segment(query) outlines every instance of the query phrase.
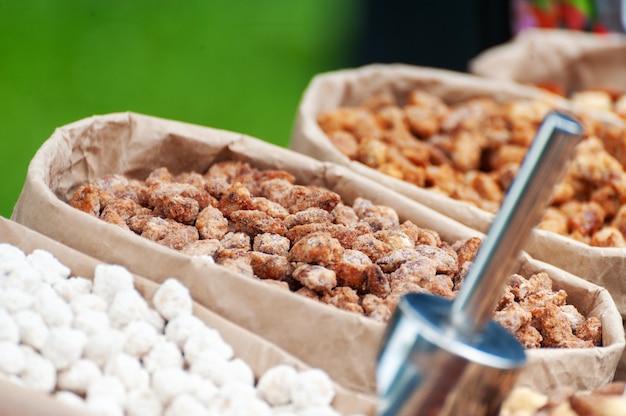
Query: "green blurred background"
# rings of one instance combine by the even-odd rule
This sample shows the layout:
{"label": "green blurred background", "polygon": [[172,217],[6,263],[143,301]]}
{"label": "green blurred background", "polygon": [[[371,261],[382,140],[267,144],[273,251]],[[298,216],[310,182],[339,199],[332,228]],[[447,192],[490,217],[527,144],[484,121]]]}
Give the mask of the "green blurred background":
{"label": "green blurred background", "polygon": [[402,0],[22,0],[0,0],[0,216],[9,217],[23,184],[30,159],[55,128],[95,114],[130,111],[244,133],[283,146],[287,146],[301,95],[313,76],[318,73],[375,62],[401,62],[459,70],[464,70],[468,60],[485,48],[505,40],[508,35],[507,0],[487,0],[408,1]]}
{"label": "green blurred background", "polygon": [[358,29],[358,1],[343,0],[199,1],[119,0],[97,1],[71,0],[0,0],[0,130],[2,147],[0,151],[0,215],[9,217],[23,184],[29,161],[43,141],[48,138],[56,127],[96,114],[131,111],[245,133],[283,146],[287,145],[301,93],[315,73],[346,66],[350,58],[344,54]]}

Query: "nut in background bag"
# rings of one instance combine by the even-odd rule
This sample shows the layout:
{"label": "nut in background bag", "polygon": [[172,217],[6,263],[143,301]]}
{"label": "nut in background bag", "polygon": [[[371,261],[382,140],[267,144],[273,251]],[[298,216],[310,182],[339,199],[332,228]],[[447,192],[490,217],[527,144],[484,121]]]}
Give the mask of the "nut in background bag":
{"label": "nut in background bag", "polygon": [[[386,94],[394,98],[400,106],[407,102],[412,91],[419,90],[433,95],[451,105],[475,98],[487,97],[501,103],[518,99],[549,103],[556,108],[579,112],[608,131],[624,131],[624,121],[613,115],[581,109],[559,96],[534,88],[524,86],[507,80],[491,79],[443,70],[394,64],[396,65],[371,65],[360,68],[332,72],[315,76],[304,93],[299,108],[290,148],[321,160],[326,160],[347,166],[352,170],[359,173],[479,231],[486,232],[495,215],[471,204],[390,176],[346,156],[335,147],[318,123],[318,115],[345,107],[356,106],[378,94]],[[534,258],[547,262],[608,289],[615,300],[622,315],[626,318],[626,283],[621,279],[626,258],[623,248],[605,247],[594,247],[556,233],[535,228],[525,250]],[[606,149],[624,164],[623,140],[616,140],[613,147]]]}
{"label": "nut in background bag", "polygon": [[[359,175],[338,165],[327,163],[238,134],[129,113],[93,117],[59,128],[41,148],[31,162],[27,179],[13,216],[19,222],[106,262],[122,264],[131,270],[159,282],[175,274],[191,291],[198,302],[228,319],[269,340],[310,365],[325,369],[339,383],[354,391],[374,394],[376,356],[385,326],[373,320],[303,298],[218,266],[167,248],[70,207],[66,202],[77,188],[106,174],[117,173],[143,179],[156,168],[165,167],[175,173],[192,171],[203,172],[215,161],[240,160],[260,169],[283,169],[294,175],[298,183],[323,186],[338,194],[350,205],[359,197],[394,208],[401,219],[435,230],[448,242],[478,236],[477,232]],[[521,260],[520,269],[530,273],[545,270],[553,280],[555,288],[567,290],[570,302],[584,314],[599,317],[603,326],[603,346],[589,349],[529,350],[530,362],[534,368],[521,376],[524,382],[542,389],[561,384],[590,388],[608,382],[612,377],[624,347],[621,320],[608,293],[603,289],[546,264],[526,257]]]}

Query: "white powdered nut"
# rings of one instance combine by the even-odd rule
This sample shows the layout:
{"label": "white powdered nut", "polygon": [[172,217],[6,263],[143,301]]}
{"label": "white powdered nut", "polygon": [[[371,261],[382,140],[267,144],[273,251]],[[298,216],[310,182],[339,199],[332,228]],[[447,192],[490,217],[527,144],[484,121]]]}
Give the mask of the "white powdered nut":
{"label": "white powdered nut", "polygon": [[123,332],[126,338],[126,342],[124,348],[125,352],[136,357],[141,358],[148,353],[159,339],[159,335],[154,327],[150,324],[144,321],[136,321],[130,323],[124,328]]}
{"label": "white powdered nut", "polygon": [[234,358],[228,362],[228,369],[230,376],[227,381],[236,381],[253,386],[255,381],[254,373],[250,366],[246,362],[240,358]]}
{"label": "white powdered nut", "polygon": [[106,398],[110,401],[114,402],[119,406],[123,408],[125,404],[126,394],[126,390],[122,382],[118,378],[111,376],[107,376],[105,375],[91,382],[86,391],[86,398],[88,403],[96,398]]}
{"label": "white powdered nut", "polygon": [[18,288],[8,288],[8,287],[0,291],[0,305],[9,313],[15,313],[18,311],[29,309],[32,307],[34,301],[34,297],[30,294]]}
{"label": "white powdered nut", "polygon": [[26,260],[26,255],[20,248],[8,243],[0,243],[0,264],[10,260]]}
{"label": "white powdered nut", "polygon": [[164,416],[176,416],[180,415],[191,416],[209,416],[207,409],[194,397],[188,394],[182,394],[173,399],[169,406],[165,409]]}
{"label": "white powdered nut", "polygon": [[70,278],[57,281],[52,285],[57,294],[63,298],[68,303],[78,296],[90,293],[92,286],[92,281],[88,279],[81,277],[70,277]]}
{"label": "white powdered nut", "polygon": [[155,370],[152,376],[151,386],[163,404],[167,406],[175,397],[185,393],[188,393],[191,387],[188,373],[181,368],[171,367]]}
{"label": "white powdered nut", "polygon": [[158,397],[154,391],[148,388],[144,388],[142,389],[135,389],[128,392],[126,399],[126,416],[161,416],[163,409],[163,407]]}
{"label": "white powdered nut", "polygon": [[0,341],[0,372],[4,372],[6,374],[18,374],[24,369],[26,357],[25,357],[24,353],[19,345],[15,343],[7,341]]}
{"label": "white powdered nut", "polygon": [[75,362],[79,360],[83,353],[84,348],[87,342],[87,336],[82,332],[73,328],[67,327],[54,327],[50,329],[47,339],[41,349],[42,355],[51,361],[59,371],[60,370],[67,368]]}
{"label": "white powdered nut", "polygon": [[193,303],[188,289],[175,278],[167,278],[160,286],[155,293],[152,300],[155,308],[165,320],[171,320],[182,315],[191,315]]}
{"label": "white powdered nut", "polygon": [[156,330],[157,332],[162,333],[163,333],[165,325],[165,321],[164,320],[159,313],[159,312],[154,309],[149,309],[148,314],[146,321],[152,325]]}
{"label": "white powdered nut", "polygon": [[48,283],[52,284],[57,281],[69,278],[71,272],[70,268],[64,265],[52,254],[42,249],[36,249],[26,256],[26,259],[31,266],[42,273],[43,280]]}
{"label": "white powdered nut", "polygon": [[140,389],[147,388],[150,383],[150,374],[143,368],[139,359],[128,354],[124,353],[119,353],[111,358],[106,364],[104,370],[104,374],[107,375],[117,377],[125,386],[127,390]]}
{"label": "white powdered nut", "polygon": [[278,365],[267,370],[259,379],[257,386],[257,392],[259,396],[273,406],[280,406],[289,404],[291,401],[291,396],[290,389],[297,375],[296,371],[292,366],[286,365]]}
{"label": "white powdered nut", "polygon": [[177,344],[181,350],[184,346],[186,341],[192,335],[201,332],[207,325],[194,315],[183,315],[173,319],[166,324],[165,329],[165,335],[168,340]]}
{"label": "white powdered nut", "polygon": [[41,315],[41,316],[49,327],[59,326],[58,327],[71,325],[73,318],[73,314],[69,305],[48,285],[43,285],[35,292],[34,299],[33,310]]}
{"label": "white powdered nut", "polygon": [[206,406],[209,406],[214,397],[218,393],[218,388],[210,379],[204,378],[197,374],[189,373],[189,393]]}
{"label": "white powdered nut", "polygon": [[94,270],[94,277],[92,289],[92,293],[102,297],[108,304],[112,301],[115,295],[119,292],[127,290],[132,290],[134,286],[132,274],[125,268],[119,265],[99,264]]}
{"label": "white powdered nut", "polygon": [[22,344],[28,345],[40,351],[47,339],[49,332],[48,327],[41,316],[37,313],[31,310],[21,310],[13,315],[14,320],[18,327]]}
{"label": "white powdered nut", "polygon": [[223,416],[242,416],[247,415],[264,416],[268,416],[272,415],[272,411],[269,405],[256,397],[254,387],[237,382],[230,382],[221,388],[210,405],[209,410]]}
{"label": "white powdered nut", "polygon": [[228,361],[214,351],[206,350],[198,355],[198,357],[189,365],[189,370],[192,374],[196,374],[202,377],[210,380],[218,386],[222,385],[232,376],[229,374],[230,368],[228,364]]}
{"label": "white powdered nut", "polygon": [[86,403],[86,409],[89,416],[124,416],[124,410],[123,406],[119,404],[114,400],[109,397],[96,396],[87,398]]}
{"label": "white powdered nut", "polygon": [[99,366],[92,361],[85,359],[80,359],[72,364],[69,368],[58,373],[58,379],[57,383],[59,389],[67,390],[80,395],[84,395],[87,389],[92,382],[103,376]]}
{"label": "white powdered nut", "polygon": [[335,391],[332,381],[326,372],[320,369],[309,369],[298,373],[291,387],[291,396],[292,402],[296,407],[303,408],[307,408],[317,406],[329,406],[335,395]]}
{"label": "white powdered nut", "polygon": [[201,331],[191,335],[186,341],[183,347],[183,351],[185,355],[185,359],[189,365],[194,362],[199,355],[206,351],[213,351],[226,360],[230,359],[234,356],[234,352],[231,346],[225,342],[218,331],[212,328],[204,327]]}
{"label": "white powdered nut", "polygon": [[86,403],[82,397],[76,394],[69,391],[58,391],[54,394],[54,398],[61,403],[67,406],[77,410],[84,411],[86,408]]}
{"label": "white powdered nut", "polygon": [[0,307],[0,341],[6,341],[16,343],[20,342],[20,334],[18,326],[11,315],[9,315],[7,311]]}
{"label": "white powdered nut", "polygon": [[148,313],[149,307],[145,299],[134,289],[117,292],[115,295],[109,306],[108,312],[110,320],[112,326],[122,330],[129,322],[145,320]]}
{"label": "white powdered nut", "polygon": [[119,330],[111,328],[90,335],[85,346],[83,355],[84,357],[93,361],[102,368],[110,358],[122,351],[126,342],[124,334]]}
{"label": "white powdered nut", "polygon": [[110,322],[109,317],[106,312],[98,310],[84,309],[74,314],[73,327],[83,332],[88,336],[107,329],[110,327]]}
{"label": "white powdered nut", "polygon": [[28,389],[48,393],[53,391],[57,382],[57,372],[55,366],[48,360],[36,352],[31,347],[25,346],[21,346],[25,356],[25,365],[20,375],[24,387]]}
{"label": "white powdered nut", "polygon": [[43,277],[41,273],[30,265],[25,259],[18,260],[10,260],[0,263],[0,288],[15,288],[32,294],[41,286]]}
{"label": "white powdered nut", "polygon": [[77,296],[70,302],[70,306],[73,313],[78,313],[84,310],[88,310],[107,311],[108,306],[105,300],[99,296],[91,293],[87,294],[81,294]]}
{"label": "white powdered nut", "polygon": [[150,351],[142,359],[144,367],[148,372],[153,373],[158,370],[172,367],[181,369],[183,366],[183,358],[181,352],[174,343],[162,339],[156,343]]}

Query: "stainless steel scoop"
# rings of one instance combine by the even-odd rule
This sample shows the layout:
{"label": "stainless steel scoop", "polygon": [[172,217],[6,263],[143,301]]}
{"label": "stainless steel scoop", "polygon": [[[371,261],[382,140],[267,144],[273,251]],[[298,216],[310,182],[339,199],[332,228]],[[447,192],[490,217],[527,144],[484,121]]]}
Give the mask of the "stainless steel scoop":
{"label": "stainless steel scoop", "polygon": [[380,416],[479,415],[497,415],[503,400],[510,391],[526,361],[525,353],[520,343],[508,332],[491,320],[492,314],[531,230],[538,222],[564,172],[564,167],[583,136],[583,127],[575,119],[558,112],[552,112],[545,117],[523,162],[483,242],[456,298],[453,302],[432,295],[410,294],[403,296],[389,323],[379,355],[377,370],[377,382]]}

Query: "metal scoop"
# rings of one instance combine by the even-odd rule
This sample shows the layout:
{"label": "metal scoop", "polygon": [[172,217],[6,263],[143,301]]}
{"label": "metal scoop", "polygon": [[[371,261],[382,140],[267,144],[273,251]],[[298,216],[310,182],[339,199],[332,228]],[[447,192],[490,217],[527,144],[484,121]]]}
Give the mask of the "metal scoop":
{"label": "metal scoop", "polygon": [[524,349],[514,336],[490,319],[506,283],[514,268],[520,252],[551,198],[555,186],[562,177],[566,163],[583,136],[583,128],[575,119],[558,112],[552,112],[545,117],[523,162],[480,248],[454,302],[436,296],[421,294],[408,294],[402,297],[389,323],[378,359],[377,378],[379,405],[378,414],[382,416],[481,415],[497,415],[503,401],[512,388],[526,361]]}

